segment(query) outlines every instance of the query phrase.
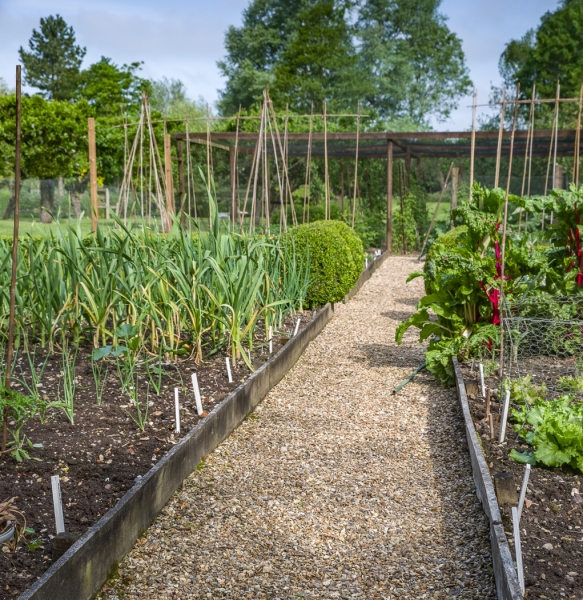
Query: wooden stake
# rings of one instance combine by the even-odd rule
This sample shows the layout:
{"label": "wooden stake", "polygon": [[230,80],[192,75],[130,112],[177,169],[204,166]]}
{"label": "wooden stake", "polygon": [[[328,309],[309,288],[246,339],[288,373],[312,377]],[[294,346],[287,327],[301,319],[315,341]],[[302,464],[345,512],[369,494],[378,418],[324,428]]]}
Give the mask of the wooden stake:
{"label": "wooden stake", "polygon": [[[501,257],[500,298],[500,302],[504,302],[504,283],[505,261],[505,248],[507,228],[508,212],[508,204],[510,188],[512,168],[514,144],[514,138],[516,127],[518,107],[518,100],[520,88],[520,84],[518,84],[516,90],[516,101],[514,107],[514,113],[510,144],[509,159],[508,173],[505,197],[502,238]],[[503,374],[504,346],[504,331],[503,326],[504,322],[504,318],[500,318],[500,378]]]}
{"label": "wooden stake", "polygon": [[184,229],[186,223],[185,216],[186,193],[185,190],[184,165],[183,148],[183,144],[182,140],[177,140],[177,155],[178,169],[179,189],[178,193],[179,197],[179,205],[181,225]]}
{"label": "wooden stake", "polygon": [[[553,190],[557,185],[556,177],[557,161],[558,137],[559,126],[560,90],[560,83],[557,83],[557,92],[555,112],[555,138],[554,143],[553,166],[552,174],[553,180]],[[553,213],[551,210],[550,220],[550,224],[553,225]]]}
{"label": "wooden stake", "polygon": [[312,139],[313,117],[313,104],[312,102],[309,124],[308,144],[306,162],[306,174],[304,191],[303,210],[302,223],[309,222],[309,192],[311,180],[310,175],[310,165],[311,159]]}
{"label": "wooden stake", "polygon": [[487,387],[486,394],[486,417],[488,420],[490,415],[491,399],[491,389]]}
{"label": "wooden stake", "polygon": [[[15,319],[15,299],[18,256],[19,213],[20,201],[21,156],[21,68],[19,64],[16,68],[16,97],[15,150],[15,163],[14,172],[15,176],[14,191],[14,211],[11,276],[8,333],[4,387],[4,394],[11,390],[11,372],[13,360]],[[7,433],[9,413],[8,404],[3,411],[2,446],[2,456],[7,450]]]}
{"label": "wooden stake", "polygon": [[399,180],[400,186],[400,197],[401,219],[402,231],[403,251],[406,256],[407,250],[405,230],[404,200],[404,187],[405,169],[403,163],[400,162],[399,164],[400,170],[399,168],[400,174]]}
{"label": "wooden stake", "polygon": [[356,201],[358,186],[358,161],[359,147],[360,125],[360,101],[358,102],[357,121],[356,149],[355,160],[354,189],[354,193],[352,207],[351,225],[353,229],[355,222]]}
{"label": "wooden stake", "polygon": [[96,150],[95,129],[95,122],[93,117],[88,117],[88,136],[89,158],[90,191],[90,195],[92,211],[92,232],[96,234],[98,221],[98,205],[97,182]]}
{"label": "wooden stake", "polygon": [[328,156],[327,133],[327,126],[326,105],[326,101],[323,104],[323,113],[324,135],[324,146],[325,180],[325,219],[328,220],[330,219],[330,192],[329,179]]}
{"label": "wooden stake", "polygon": [[387,146],[387,225],[386,223],[387,231],[387,252],[392,253],[392,246],[393,228],[392,215],[393,193],[393,142],[389,139]]}
{"label": "wooden stake", "polygon": [[169,233],[172,225],[172,221],[171,217],[175,214],[174,193],[172,166],[171,143],[171,138],[170,134],[166,133],[164,135],[164,154],[165,172],[166,210],[168,214],[167,223],[167,233]]}
{"label": "wooden stake", "polygon": [[432,218],[431,222],[424,240],[423,244],[418,260],[420,261],[424,251],[434,224],[436,217],[438,213],[443,196],[448,184],[450,175],[452,173],[453,165],[453,161],[450,165],[443,188],[442,188],[440,196]]}
{"label": "wooden stake", "polygon": [[579,186],[579,180],[580,158],[580,136],[581,120],[583,101],[583,84],[580,89],[579,104],[578,111],[577,126],[575,143],[574,154],[573,181],[578,189]]}
{"label": "wooden stake", "polygon": [[494,187],[496,189],[499,185],[499,177],[501,162],[501,154],[503,138],[504,126],[504,122],[506,99],[506,90],[504,90],[502,100],[500,115],[500,120],[498,142],[496,160],[496,165]]}
{"label": "wooden stake", "polygon": [[450,229],[453,229],[454,225],[452,216],[452,212],[457,206],[457,196],[459,177],[459,167],[452,167],[452,186],[451,190],[450,211]]}
{"label": "wooden stake", "polygon": [[474,91],[473,110],[472,127],[471,140],[470,163],[470,171],[469,202],[472,203],[472,191],[474,179],[475,146],[476,126],[477,103],[478,93],[477,87]]}
{"label": "wooden stake", "polygon": [[344,176],[344,163],[342,159],[340,161],[340,177],[341,197],[340,195],[341,211],[342,219],[344,222],[344,199],[345,195]]}
{"label": "wooden stake", "polygon": [[488,417],[488,421],[490,434],[490,439],[493,440],[494,440],[495,435],[494,430],[494,426],[493,417],[492,413],[489,413]]}
{"label": "wooden stake", "polygon": [[231,213],[232,229],[234,233],[236,228],[237,194],[237,177],[238,171],[237,167],[238,151],[239,126],[240,122],[240,116],[241,106],[237,115],[235,145],[234,149],[230,155],[231,182],[232,190]]}
{"label": "wooden stake", "polygon": [[[532,142],[533,134],[534,133],[531,127],[532,116],[532,112],[534,107],[534,103],[531,103],[530,110],[528,127],[527,132],[527,138],[525,150],[525,154],[524,163],[522,184],[521,191],[521,197],[524,197],[525,187],[527,172],[528,159],[529,153],[529,147]],[[523,210],[521,207],[519,215],[519,225],[518,232],[521,233],[522,220],[522,216]]]}

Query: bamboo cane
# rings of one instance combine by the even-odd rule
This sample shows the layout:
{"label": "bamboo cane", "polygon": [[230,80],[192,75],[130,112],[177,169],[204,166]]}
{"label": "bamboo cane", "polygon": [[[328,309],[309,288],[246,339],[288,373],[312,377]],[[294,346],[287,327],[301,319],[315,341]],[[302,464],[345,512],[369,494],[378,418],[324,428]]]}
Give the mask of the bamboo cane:
{"label": "bamboo cane", "polygon": [[499,184],[499,177],[501,161],[501,154],[503,137],[504,127],[504,123],[506,99],[506,90],[504,90],[503,93],[501,108],[500,113],[500,120],[498,141],[496,159],[496,166],[495,175],[494,188],[497,188]]}
{"label": "bamboo cane", "polygon": [[323,113],[324,135],[324,146],[325,180],[325,220],[330,220],[330,192],[329,181],[328,158],[327,132],[326,101],[323,104]]}
{"label": "bamboo cane", "polygon": [[583,102],[583,84],[580,89],[579,103],[578,112],[577,125],[575,146],[574,153],[573,181],[578,189],[579,186],[579,180],[580,158],[580,136],[581,118]]}
{"label": "bamboo cane", "polygon": [[[520,89],[520,84],[518,84],[516,90],[516,102],[514,106],[514,114],[513,121],[510,144],[509,161],[504,207],[503,228],[502,237],[501,260],[500,292],[500,303],[504,298],[504,284],[505,262],[505,250],[507,229],[508,209],[508,205],[510,189],[513,156],[514,144],[514,138],[516,127],[518,107],[518,100]],[[504,320],[502,317],[500,324],[500,378],[503,374],[504,346],[503,337],[504,333],[503,326]]]}
{"label": "bamboo cane", "polygon": [[355,163],[354,186],[353,190],[354,192],[352,206],[351,225],[354,229],[355,219],[356,203],[356,199],[358,187],[358,162],[359,146],[360,124],[360,101],[358,102],[357,119],[357,127],[356,146]]}
{"label": "bamboo cane", "polygon": [[[6,360],[6,368],[3,393],[7,393],[11,388],[11,372],[13,360],[15,319],[17,265],[18,259],[18,248],[20,193],[21,127],[21,67],[19,64],[16,68],[16,105],[15,166],[14,171],[15,175],[14,194],[14,214],[12,252],[9,316],[8,338]],[[1,449],[3,455],[7,450],[7,436],[9,412],[8,405],[5,405],[3,412],[2,444]]]}
{"label": "bamboo cane", "polygon": [[473,111],[472,124],[471,142],[470,159],[470,171],[469,202],[472,203],[472,191],[474,179],[475,146],[476,130],[476,125],[477,103],[478,93],[477,88],[474,91]]}
{"label": "bamboo cane", "polygon": [[448,184],[450,176],[451,175],[454,163],[452,162],[450,165],[446,178],[445,183],[443,187],[436,207],[429,227],[426,235],[424,241],[418,260],[420,261],[424,251],[434,224],[436,217],[438,213],[443,196]]}
{"label": "bamboo cane", "polygon": [[[303,210],[302,223],[306,223],[306,216],[309,223],[309,187],[311,183],[310,172],[310,167],[312,143],[313,116],[313,102],[312,102],[310,119],[309,122],[308,147],[307,149],[306,168],[306,174],[304,190]],[[306,200],[308,200],[308,204],[306,206]]]}

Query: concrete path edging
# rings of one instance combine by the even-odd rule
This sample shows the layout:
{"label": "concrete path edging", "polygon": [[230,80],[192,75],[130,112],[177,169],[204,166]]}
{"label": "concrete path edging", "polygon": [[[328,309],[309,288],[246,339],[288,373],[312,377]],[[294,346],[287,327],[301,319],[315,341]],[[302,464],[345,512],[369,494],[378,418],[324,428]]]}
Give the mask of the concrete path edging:
{"label": "concrete path edging", "polygon": [[468,447],[471,459],[473,474],[477,495],[490,522],[490,534],[494,574],[498,600],[522,600],[523,596],[520,590],[517,574],[506,535],[503,526],[494,487],[480,441],[476,432],[471,415],[466,393],[463,377],[457,358],[453,357],[453,364],[455,372],[457,394],[463,414]]}

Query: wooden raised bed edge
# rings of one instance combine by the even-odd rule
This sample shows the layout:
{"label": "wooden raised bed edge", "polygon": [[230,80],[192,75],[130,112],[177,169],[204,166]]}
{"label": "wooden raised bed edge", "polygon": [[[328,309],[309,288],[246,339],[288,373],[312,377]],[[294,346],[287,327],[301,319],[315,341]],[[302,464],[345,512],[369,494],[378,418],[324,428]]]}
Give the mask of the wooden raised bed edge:
{"label": "wooden raised bed edge", "polygon": [[[192,473],[203,457],[210,453],[239,426],[269,392],[290,370],[308,345],[322,330],[333,316],[333,305],[327,303],[306,326],[269,360],[219,404],[153,467],[94,525],[25,592],[17,600],[54,600],[61,597],[70,600],[89,600],[95,596],[116,566],[131,549],[140,535],[145,532],[184,480]],[[353,297],[362,286],[383,263],[389,253],[385,253],[370,263],[347,295],[345,301]]]}
{"label": "wooden raised bed edge", "polygon": [[453,364],[455,372],[457,393],[463,414],[468,445],[477,495],[490,522],[490,534],[493,565],[498,600],[522,600],[522,596],[515,567],[502,523],[500,511],[496,496],[494,487],[480,441],[476,432],[471,415],[466,393],[465,385],[457,358],[453,357]]}

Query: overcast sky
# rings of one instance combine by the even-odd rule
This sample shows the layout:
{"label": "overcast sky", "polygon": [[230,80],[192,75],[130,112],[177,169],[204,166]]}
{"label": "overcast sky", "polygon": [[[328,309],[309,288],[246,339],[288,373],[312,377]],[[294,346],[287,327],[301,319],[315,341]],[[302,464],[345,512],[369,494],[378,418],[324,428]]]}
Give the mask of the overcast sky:
{"label": "overcast sky", "polygon": [[[13,86],[14,68],[18,61],[18,49],[21,45],[26,48],[33,28],[37,28],[41,17],[59,13],[75,30],[78,42],[87,48],[85,66],[98,60],[102,55],[110,57],[117,63],[126,63],[144,60],[143,76],[156,79],[165,77],[182,79],[192,97],[201,96],[212,105],[217,99],[219,89],[224,85],[215,62],[224,56],[224,35],[229,25],[240,25],[242,11],[250,0],[50,0],[0,0],[0,76]],[[522,36],[529,28],[536,26],[545,12],[556,8],[559,0],[443,0],[441,10],[449,19],[449,26],[462,40],[471,77],[478,89],[479,101],[487,101],[491,83],[499,84],[498,59],[508,40]],[[448,122],[438,125],[437,129],[467,129],[471,123],[470,97],[461,99],[460,107]]]}

